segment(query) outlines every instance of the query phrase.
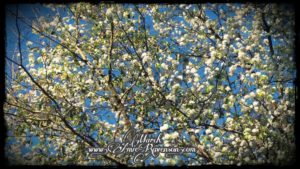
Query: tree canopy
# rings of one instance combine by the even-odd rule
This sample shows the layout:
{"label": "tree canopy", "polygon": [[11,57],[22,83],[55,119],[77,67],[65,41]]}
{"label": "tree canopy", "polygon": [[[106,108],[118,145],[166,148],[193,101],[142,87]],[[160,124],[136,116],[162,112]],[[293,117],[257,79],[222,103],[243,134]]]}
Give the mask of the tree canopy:
{"label": "tree canopy", "polygon": [[[294,118],[295,114],[295,91],[294,80],[296,75],[294,45],[294,11],[291,5],[283,4],[186,4],[177,5],[159,4],[99,4],[75,3],[66,5],[31,5],[30,11],[23,5],[7,7],[6,12],[11,22],[6,30],[7,35],[6,62],[6,99],[4,107],[6,124],[8,128],[5,153],[10,162],[16,164],[42,164],[59,165],[63,164],[124,165],[170,165],[241,164],[288,164],[294,160],[295,154]],[[87,147],[103,147],[116,140],[120,140],[127,130],[134,128],[163,134],[163,146],[195,147],[198,152],[181,154],[168,158],[163,152],[156,158],[150,157],[140,164],[133,164],[130,156],[109,154],[92,157],[87,154]]]}

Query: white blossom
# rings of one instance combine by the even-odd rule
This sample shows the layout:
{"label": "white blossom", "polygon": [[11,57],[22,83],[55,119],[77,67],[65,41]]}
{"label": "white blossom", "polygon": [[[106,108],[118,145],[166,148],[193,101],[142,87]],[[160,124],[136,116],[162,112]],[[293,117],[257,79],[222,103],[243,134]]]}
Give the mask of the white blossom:
{"label": "white blossom", "polygon": [[228,85],[225,89],[228,93],[231,89]]}
{"label": "white blossom", "polygon": [[33,44],[33,42],[31,41],[27,41],[26,45],[28,46],[32,46]]}
{"label": "white blossom", "polygon": [[253,104],[253,106],[257,106],[259,103],[260,102],[254,101]]}
{"label": "white blossom", "polygon": [[164,124],[164,125],[160,127],[160,131],[163,132],[167,130],[168,130],[169,126],[168,124]]}
{"label": "white blossom", "polygon": [[178,138],[179,137],[179,133],[176,131],[172,133],[171,134],[171,138],[174,139]]}
{"label": "white blossom", "polygon": [[142,122],[143,120],[143,119],[140,115],[137,119],[138,122]]}
{"label": "white blossom", "polygon": [[168,70],[169,66],[167,64],[163,63],[162,62],[161,66],[163,69]]}
{"label": "white blossom", "polygon": [[211,129],[206,129],[205,132],[207,135],[211,134],[212,133]]}
{"label": "white blossom", "polygon": [[256,128],[254,128],[253,130],[252,128],[252,133],[256,134],[257,133],[260,131]]}
{"label": "white blossom", "polygon": [[197,72],[197,69],[196,68],[192,68],[191,71],[192,75],[193,74]]}
{"label": "white blossom", "polygon": [[145,53],[141,53],[143,54],[141,55],[143,63],[145,63],[151,60],[151,57],[149,52],[143,52]]}

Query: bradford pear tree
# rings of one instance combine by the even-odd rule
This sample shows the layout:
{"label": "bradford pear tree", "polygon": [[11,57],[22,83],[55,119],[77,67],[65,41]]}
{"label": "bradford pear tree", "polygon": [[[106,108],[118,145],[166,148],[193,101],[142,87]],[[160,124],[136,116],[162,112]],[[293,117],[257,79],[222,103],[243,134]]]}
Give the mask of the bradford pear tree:
{"label": "bradford pear tree", "polygon": [[[294,116],[295,112],[295,91],[294,81],[296,74],[294,59],[294,12],[292,6],[275,4],[185,4],[181,5],[153,4],[96,4],[78,3],[65,5],[33,5],[31,12],[24,13],[22,6],[7,8],[7,14],[14,18],[12,29],[7,29],[7,35],[15,35],[15,48],[7,48],[6,63],[6,98],[4,109],[7,128],[6,156],[12,164],[56,164],[133,165],[191,165],[214,164],[287,164],[293,161],[295,156]],[[186,153],[167,158],[164,153],[141,164],[133,164],[128,156],[117,155],[109,153],[95,157],[89,156],[85,150],[89,147],[105,147],[111,142],[120,139],[130,127],[163,133],[163,147],[174,146],[174,141],[178,147],[196,147],[197,153]]]}

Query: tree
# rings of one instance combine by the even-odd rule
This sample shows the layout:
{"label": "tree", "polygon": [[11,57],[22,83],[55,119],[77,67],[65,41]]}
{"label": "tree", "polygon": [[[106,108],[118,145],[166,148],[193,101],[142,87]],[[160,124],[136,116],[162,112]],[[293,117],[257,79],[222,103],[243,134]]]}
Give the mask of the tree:
{"label": "tree", "polygon": [[[292,6],[273,4],[216,4],[166,5],[100,4],[76,3],[68,5],[58,5],[36,6],[32,13],[36,16],[34,19],[26,17],[18,7],[7,9],[7,14],[15,17],[16,40],[17,48],[15,52],[7,52],[6,61],[6,98],[4,109],[8,132],[6,154],[11,162],[23,164],[85,164],[108,165],[132,165],[130,158],[109,154],[93,158],[87,155],[86,147],[104,147],[110,142],[120,139],[129,128],[149,129],[163,133],[164,146],[170,145],[175,140],[178,147],[192,146],[197,148],[197,152],[178,155],[168,159],[161,153],[157,159],[150,158],[141,165],[255,164],[288,164],[295,159],[295,139],[294,132],[295,98],[294,81],[296,74],[294,59],[294,12]],[[7,29],[7,35],[12,34],[11,29]],[[25,34],[26,28],[31,31]]]}

